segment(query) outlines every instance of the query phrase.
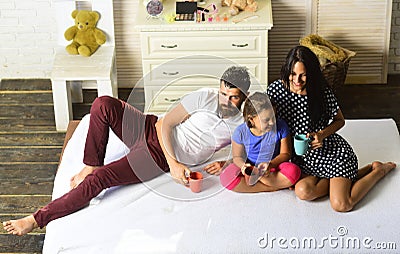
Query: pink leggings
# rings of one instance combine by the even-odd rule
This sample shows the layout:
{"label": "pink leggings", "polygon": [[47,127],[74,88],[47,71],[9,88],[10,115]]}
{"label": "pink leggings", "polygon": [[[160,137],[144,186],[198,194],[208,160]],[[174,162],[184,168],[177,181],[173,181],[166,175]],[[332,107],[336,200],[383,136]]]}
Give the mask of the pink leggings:
{"label": "pink leggings", "polygon": [[[226,188],[230,190],[234,189],[240,182],[243,176],[240,168],[233,163],[232,163],[226,167],[224,171],[220,175],[220,181],[222,185]],[[289,162],[284,162],[279,164],[277,168],[272,168],[270,172],[276,172],[278,171],[288,178],[292,184],[295,184],[299,179],[301,175],[301,170],[296,164]]]}

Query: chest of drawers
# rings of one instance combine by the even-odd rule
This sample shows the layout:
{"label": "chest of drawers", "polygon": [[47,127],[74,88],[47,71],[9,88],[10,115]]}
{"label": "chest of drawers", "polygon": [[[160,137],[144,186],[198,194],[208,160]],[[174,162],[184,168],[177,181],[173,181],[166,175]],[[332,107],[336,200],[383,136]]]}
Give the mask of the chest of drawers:
{"label": "chest of drawers", "polygon": [[[140,5],[135,27],[140,31],[141,48],[143,72],[143,79],[139,86],[144,86],[145,96],[145,113],[164,114],[169,108],[177,103],[184,94],[203,87],[219,87],[219,78],[228,67],[234,65],[246,66],[252,76],[251,91],[264,89],[267,81],[268,59],[268,30],[272,28],[271,2],[259,1],[259,9],[256,13],[242,11],[238,16],[231,17],[227,22],[220,21],[196,23],[192,21],[178,21],[167,24],[162,15],[158,18],[148,17],[144,6]],[[175,1],[164,0],[164,16],[175,12]],[[228,8],[217,5],[220,16],[228,12]],[[231,22],[244,19],[251,16],[258,16],[250,20],[237,23]]]}

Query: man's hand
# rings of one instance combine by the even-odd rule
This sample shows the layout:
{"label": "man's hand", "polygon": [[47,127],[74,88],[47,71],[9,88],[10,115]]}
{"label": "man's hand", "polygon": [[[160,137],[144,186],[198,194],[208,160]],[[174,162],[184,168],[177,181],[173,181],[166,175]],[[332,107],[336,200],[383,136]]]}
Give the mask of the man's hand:
{"label": "man's hand", "polygon": [[217,161],[210,164],[209,164],[203,168],[203,170],[210,174],[215,175],[219,175],[221,172],[221,170],[225,163],[225,161]]}
{"label": "man's hand", "polygon": [[187,177],[190,175],[191,171],[189,168],[182,164],[178,162],[176,162],[171,165],[169,165],[171,175],[176,182],[184,185],[188,183]]}
{"label": "man's hand", "polygon": [[73,189],[77,187],[85,178],[85,177],[93,172],[96,168],[99,168],[96,166],[88,166],[86,165],[79,173],[73,176],[70,180],[70,188]]}
{"label": "man's hand", "polygon": [[183,106],[179,104],[169,112],[162,118],[159,119],[155,126],[157,131],[157,135],[159,142],[169,166],[171,175],[176,182],[183,184],[188,184],[187,176],[189,176],[191,172],[186,166],[182,164],[177,161],[174,149],[172,145],[171,137],[173,130],[175,126],[186,120],[190,116]]}

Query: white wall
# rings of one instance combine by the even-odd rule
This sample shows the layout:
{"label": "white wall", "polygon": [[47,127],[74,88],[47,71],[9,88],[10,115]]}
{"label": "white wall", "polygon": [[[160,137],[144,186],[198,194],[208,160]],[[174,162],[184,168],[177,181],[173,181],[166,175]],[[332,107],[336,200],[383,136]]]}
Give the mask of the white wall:
{"label": "white wall", "polygon": [[[56,29],[51,0],[0,0],[0,78],[49,78],[53,59],[54,48],[56,44]],[[136,83],[141,74],[140,54],[138,45],[131,43],[138,40],[138,36],[134,33],[133,22],[137,4],[139,0],[114,0],[114,17],[124,21],[116,22],[117,63],[119,75],[118,79],[121,87],[129,87]],[[400,74],[400,0],[393,0],[393,7],[390,51],[389,62],[389,74]]]}
{"label": "white wall", "polygon": [[56,27],[54,18],[51,14],[52,8],[50,0],[0,0],[0,78],[45,78],[49,77],[49,72],[52,65],[52,61],[54,52]]}
{"label": "white wall", "polygon": [[[56,21],[54,15],[52,0],[0,0],[0,79],[5,78],[49,78],[53,62],[54,50],[57,44],[57,40]],[[134,28],[134,21],[139,0],[114,0],[114,9],[115,31],[118,78],[118,83],[119,87],[133,87],[142,75],[141,67],[140,44],[139,35]],[[74,23],[71,16],[71,27]]]}

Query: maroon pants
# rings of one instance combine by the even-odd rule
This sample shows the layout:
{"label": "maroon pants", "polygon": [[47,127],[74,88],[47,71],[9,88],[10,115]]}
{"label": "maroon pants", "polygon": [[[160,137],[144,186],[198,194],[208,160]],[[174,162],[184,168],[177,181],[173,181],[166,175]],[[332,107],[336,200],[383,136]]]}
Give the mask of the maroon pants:
{"label": "maroon pants", "polygon": [[[34,213],[34,217],[40,228],[43,227],[53,220],[65,216],[74,212],[87,206],[91,199],[95,197],[104,189],[114,186],[138,183],[149,180],[169,170],[166,160],[159,143],[156,132],[155,125],[157,121],[157,117],[153,115],[145,115],[141,112],[123,101],[108,96],[104,96],[96,99],[92,104],[89,128],[85,145],[84,158],[84,164],[92,166],[100,166],[91,174],[86,177],[78,186]],[[129,147],[130,151],[127,155],[120,159],[107,165],[103,165],[109,134],[109,128]]]}

